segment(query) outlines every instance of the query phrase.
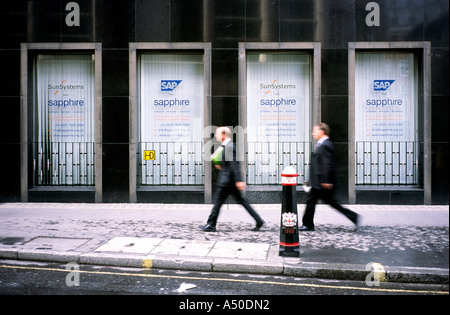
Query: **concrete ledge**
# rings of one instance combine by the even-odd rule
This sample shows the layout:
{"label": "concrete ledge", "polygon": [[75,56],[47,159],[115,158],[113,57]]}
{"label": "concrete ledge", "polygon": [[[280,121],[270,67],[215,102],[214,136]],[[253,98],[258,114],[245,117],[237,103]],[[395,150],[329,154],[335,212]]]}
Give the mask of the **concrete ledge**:
{"label": "concrete ledge", "polygon": [[66,263],[73,262],[78,263],[79,253],[73,252],[56,251],[50,250],[26,249],[18,250],[17,257],[18,260],[41,261],[46,261]]}
{"label": "concrete ledge", "polygon": [[424,268],[402,267],[387,267],[387,274],[386,281],[391,282],[413,283],[448,284],[449,282],[449,269],[433,268]]}
{"label": "concrete ledge", "polygon": [[242,261],[227,259],[215,259],[213,262],[212,271],[217,272],[228,272],[245,273],[260,274],[283,275],[283,264],[264,261],[252,261],[248,260]]}
{"label": "concrete ledge", "polygon": [[79,255],[79,263],[82,264],[105,265],[113,266],[128,267],[141,268],[144,256],[140,255],[126,254],[124,255],[120,253],[87,253]]}
{"label": "concrete ledge", "polygon": [[[66,263],[73,262],[80,264],[85,264],[140,268],[148,268],[208,272],[221,272],[278,275],[309,278],[365,281],[370,273],[366,265],[356,264],[309,262],[303,262],[299,259],[283,258],[276,256],[266,260],[260,259],[247,259],[169,255],[108,252],[61,251],[46,249],[18,248],[10,248],[0,247],[0,259],[7,259],[31,261]],[[383,281],[389,282],[449,284],[449,270],[440,268],[409,267],[393,266],[384,266]]]}
{"label": "concrete ledge", "polygon": [[330,279],[347,280],[356,280],[360,281],[365,280],[366,276],[368,275],[369,271],[365,270],[365,266],[361,265],[349,264],[336,264],[314,263],[303,262],[298,264],[285,264],[284,269],[284,275],[289,276],[303,277],[322,278]]}
{"label": "concrete ledge", "polygon": [[203,258],[194,258],[186,257],[180,258],[179,256],[175,257],[155,256],[149,256],[145,258],[147,261],[147,266],[151,263],[151,268],[172,269],[179,270],[202,271],[210,272],[213,271],[213,259]]}
{"label": "concrete ledge", "polygon": [[5,259],[12,259],[17,260],[18,258],[18,254],[19,249],[7,248],[1,248],[0,251],[0,258]]}

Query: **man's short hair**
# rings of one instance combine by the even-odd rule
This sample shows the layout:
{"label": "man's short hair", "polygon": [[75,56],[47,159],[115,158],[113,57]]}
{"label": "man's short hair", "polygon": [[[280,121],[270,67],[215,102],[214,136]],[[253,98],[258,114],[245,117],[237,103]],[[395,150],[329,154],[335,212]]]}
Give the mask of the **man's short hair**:
{"label": "man's short hair", "polygon": [[316,126],[321,130],[325,132],[323,133],[328,136],[330,135],[330,127],[325,123],[321,123]]}
{"label": "man's short hair", "polygon": [[225,127],[218,127],[216,131],[216,133],[219,133],[224,134],[229,138],[231,138],[232,134],[231,130],[229,129],[231,128]]}

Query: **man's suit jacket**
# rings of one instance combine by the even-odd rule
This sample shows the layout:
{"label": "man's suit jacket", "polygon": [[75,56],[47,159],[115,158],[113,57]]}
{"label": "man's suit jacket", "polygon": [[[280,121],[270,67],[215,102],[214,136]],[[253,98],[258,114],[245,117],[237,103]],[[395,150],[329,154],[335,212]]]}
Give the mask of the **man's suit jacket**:
{"label": "man's suit jacket", "polygon": [[235,186],[236,182],[241,182],[243,181],[241,172],[240,165],[236,158],[236,149],[235,144],[231,141],[229,141],[224,148],[222,153],[222,157],[221,170],[220,169],[217,185],[223,187],[231,187]]}
{"label": "man's suit jacket", "polygon": [[318,189],[322,189],[321,183],[328,183],[333,184],[333,189],[337,188],[337,180],[336,157],[333,143],[327,138],[315,151],[312,157],[310,169],[310,183],[312,188]]}

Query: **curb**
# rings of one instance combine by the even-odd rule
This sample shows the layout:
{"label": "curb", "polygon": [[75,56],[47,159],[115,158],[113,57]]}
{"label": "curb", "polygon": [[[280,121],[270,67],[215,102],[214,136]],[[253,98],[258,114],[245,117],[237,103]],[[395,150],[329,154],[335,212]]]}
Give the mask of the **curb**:
{"label": "curb", "polygon": [[80,252],[67,252],[47,250],[27,249],[15,249],[1,248],[0,253],[0,258],[24,261],[31,261],[65,263],[71,263],[112,266],[121,267],[168,269],[175,270],[209,272],[225,272],[259,274],[328,279],[366,281],[372,277],[376,280],[382,282],[416,283],[435,284],[449,284],[449,270],[440,268],[403,267],[395,266],[384,266],[381,272],[374,272],[365,265],[351,264],[338,264],[307,262],[293,263],[289,262],[216,258],[205,258],[191,257],[142,255],[136,254]]}

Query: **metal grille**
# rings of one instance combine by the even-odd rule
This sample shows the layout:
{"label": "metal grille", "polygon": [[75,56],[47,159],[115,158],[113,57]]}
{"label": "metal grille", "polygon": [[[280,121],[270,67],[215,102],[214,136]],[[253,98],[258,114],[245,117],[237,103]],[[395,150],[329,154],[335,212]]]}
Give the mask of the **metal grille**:
{"label": "metal grille", "polygon": [[39,142],[32,143],[34,155],[33,163],[34,183],[37,186],[93,186],[95,182],[95,156],[94,143],[86,142],[79,143],[77,142]]}
{"label": "metal grille", "polygon": [[399,142],[391,141],[382,142],[364,141],[362,142],[356,142],[356,185],[365,186],[365,185],[380,186],[390,185],[411,186],[415,187],[419,185],[419,178],[420,160],[422,155],[420,152],[420,143],[412,141]]}
{"label": "metal grille", "polygon": [[[187,142],[183,143],[177,142],[144,142],[139,144],[138,159],[139,163],[138,180],[141,185],[204,185],[203,142]],[[154,151],[154,155],[152,160],[144,160],[144,151]]]}
{"label": "metal grille", "polygon": [[312,146],[310,142],[250,142],[249,141],[246,154],[247,160],[247,183],[250,185],[273,185],[280,184],[281,180],[281,174],[284,168],[292,165],[299,175],[299,185],[305,181],[309,180],[309,173],[311,150]]}

